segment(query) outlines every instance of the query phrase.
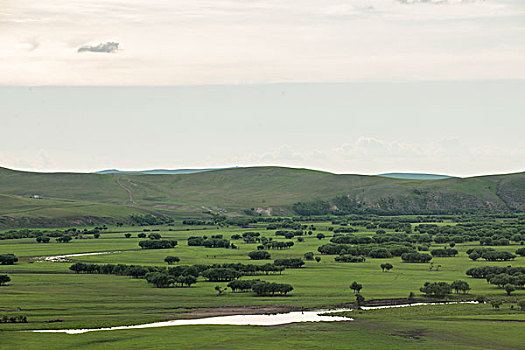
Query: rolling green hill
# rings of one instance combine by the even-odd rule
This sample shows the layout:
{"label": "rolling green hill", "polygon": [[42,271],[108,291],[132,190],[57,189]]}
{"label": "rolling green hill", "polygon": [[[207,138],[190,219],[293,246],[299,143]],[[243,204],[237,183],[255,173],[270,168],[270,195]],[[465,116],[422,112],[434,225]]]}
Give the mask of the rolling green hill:
{"label": "rolling green hill", "polygon": [[[52,173],[33,173],[0,168],[0,203],[2,222],[19,221],[40,218],[57,219],[85,217],[96,218],[123,218],[137,212],[150,212],[181,216],[202,215],[203,211],[216,211],[238,216],[246,209],[254,208],[255,212],[272,215],[293,213],[292,204],[320,199],[331,203],[333,211],[339,209],[331,202],[335,197],[343,196],[363,210],[386,212],[442,212],[464,210],[525,211],[525,173],[464,178],[452,178],[436,180],[412,180],[360,175],[340,175],[318,171],[277,167],[252,167],[227,169],[188,174],[160,174],[150,175],[118,174]],[[21,212],[13,202],[22,203],[30,208]],[[38,195],[41,199],[29,198]]]}

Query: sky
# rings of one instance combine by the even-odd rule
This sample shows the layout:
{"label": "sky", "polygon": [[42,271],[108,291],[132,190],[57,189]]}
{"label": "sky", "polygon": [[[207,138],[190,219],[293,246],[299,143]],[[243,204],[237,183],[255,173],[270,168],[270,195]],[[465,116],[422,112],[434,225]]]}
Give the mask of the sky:
{"label": "sky", "polygon": [[525,171],[525,101],[525,0],[303,0],[299,1],[255,0],[39,0],[3,0],[0,6],[0,166],[34,171],[92,171],[110,168],[131,170],[159,168],[187,168],[266,165],[304,167],[343,173],[374,174],[393,171],[437,173],[461,176]]}

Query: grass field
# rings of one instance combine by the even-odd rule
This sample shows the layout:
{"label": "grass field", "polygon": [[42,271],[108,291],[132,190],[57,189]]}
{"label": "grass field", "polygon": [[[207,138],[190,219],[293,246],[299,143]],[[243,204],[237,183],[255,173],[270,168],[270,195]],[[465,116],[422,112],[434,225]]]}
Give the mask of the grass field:
{"label": "grass field", "polygon": [[[226,287],[226,283],[207,282],[202,279],[190,288],[155,288],[144,280],[122,276],[72,273],[69,268],[72,262],[152,265],[166,266],[163,260],[166,255],[175,255],[181,258],[180,265],[224,263],[234,262],[263,264],[269,261],[251,261],[247,255],[259,245],[235,241],[239,249],[189,247],[186,242],[188,236],[222,234],[226,238],[248,231],[257,231],[276,240],[285,240],[275,236],[275,230],[266,230],[263,223],[249,229],[234,227],[188,227],[177,223],[172,227],[157,226],[163,238],[178,239],[179,245],[173,249],[139,250],[137,235],[144,227],[111,227],[97,239],[75,239],[68,243],[37,244],[33,238],[0,240],[0,253],[14,253],[20,260],[14,265],[0,265],[0,273],[8,273],[12,280],[7,286],[0,287],[0,314],[25,314],[30,322],[25,324],[0,324],[2,335],[1,348],[37,348],[41,342],[53,342],[57,348],[166,348],[176,346],[184,348],[269,348],[319,348],[329,338],[331,348],[369,348],[373,344],[375,348],[436,348],[446,346],[457,348],[520,348],[524,335],[519,332],[525,313],[508,308],[525,297],[525,290],[516,290],[511,296],[482,279],[471,279],[464,273],[469,267],[486,265],[507,266],[509,262],[471,261],[464,252],[471,247],[479,246],[476,241],[457,245],[459,256],[447,258],[434,258],[435,265],[441,265],[440,271],[429,271],[429,264],[402,263],[399,257],[387,259],[368,259],[363,263],[336,263],[333,256],[319,255],[316,248],[329,242],[328,222],[316,222],[317,231],[286,250],[269,250],[273,258],[302,258],[307,251],[322,257],[320,262],[307,261],[304,268],[286,270],[280,275],[246,277],[242,279],[260,278],[266,281],[292,284],[295,290],[288,296],[256,297],[251,293],[226,293],[218,297],[214,286]],[[351,303],[356,298],[348,287],[354,279],[364,286],[361,292],[366,300],[398,298],[405,298],[413,291],[417,298],[424,298],[418,289],[427,281],[453,281],[458,279],[468,281],[472,289],[470,294],[450,295],[449,300],[466,299],[481,295],[506,301],[501,310],[493,310],[487,305],[457,305],[435,306],[416,308],[355,312],[349,314],[356,322],[321,324],[296,324],[274,327],[224,326],[193,326],[91,333],[78,335],[20,333],[21,330],[87,328],[137,324],[195,316],[196,312],[226,312],[229,308],[245,306],[277,306],[307,308],[319,308]],[[68,262],[41,262],[37,257],[103,251],[119,251],[111,254],[74,257]],[[382,272],[379,265],[388,261],[395,266],[390,272]],[[514,266],[525,266],[525,257],[519,257],[510,263]],[[495,249],[513,251],[520,245],[511,245]],[[357,235],[374,235],[373,230],[362,229]],[[328,237],[320,241],[314,236],[321,231]],[[489,331],[505,336],[489,338]],[[133,238],[124,238],[124,232],[132,233]],[[45,322],[56,319],[64,321],[53,323]]]}

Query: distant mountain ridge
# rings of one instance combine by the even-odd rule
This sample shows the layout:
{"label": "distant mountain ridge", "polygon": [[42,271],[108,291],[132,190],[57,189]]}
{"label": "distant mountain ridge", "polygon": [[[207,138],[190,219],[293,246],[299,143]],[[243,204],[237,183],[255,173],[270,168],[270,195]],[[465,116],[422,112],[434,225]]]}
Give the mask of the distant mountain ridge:
{"label": "distant mountain ridge", "polygon": [[442,179],[453,178],[454,176],[445,175],[439,174],[414,173],[385,173],[383,174],[378,174],[377,176],[392,178],[399,179],[422,180],[438,180]]}
{"label": "distant mountain ridge", "polygon": [[110,169],[99,171],[93,172],[96,174],[165,174],[189,174],[210,171],[228,169],[232,168],[204,168],[202,169],[156,169],[146,170],[130,171],[114,169]]}
{"label": "distant mountain ridge", "polygon": [[[230,169],[237,168],[239,167],[227,167],[225,168],[213,168],[191,169],[162,169],[140,170],[131,171],[114,169],[109,169],[93,172],[96,174],[127,174],[131,175],[136,174],[160,174],[164,175],[169,174],[189,174],[212,171]],[[408,173],[394,172],[392,173],[386,173],[375,175],[378,176],[399,179],[422,180],[434,180],[445,179],[455,177],[453,176],[437,174],[415,173]]]}
{"label": "distant mountain ridge", "polygon": [[202,217],[211,212],[233,216],[254,215],[293,215],[299,213],[296,208],[311,208],[322,202],[331,211],[388,214],[462,213],[476,211],[505,212],[525,212],[525,172],[511,174],[458,178],[453,177],[431,181],[418,179],[401,179],[372,175],[345,175],[307,169],[276,167],[247,167],[174,174],[76,173],[44,173],[17,171],[0,167],[0,226],[7,227],[29,225],[53,225],[57,222],[70,222],[76,226],[82,223],[128,221],[130,213],[147,213],[180,217]]}

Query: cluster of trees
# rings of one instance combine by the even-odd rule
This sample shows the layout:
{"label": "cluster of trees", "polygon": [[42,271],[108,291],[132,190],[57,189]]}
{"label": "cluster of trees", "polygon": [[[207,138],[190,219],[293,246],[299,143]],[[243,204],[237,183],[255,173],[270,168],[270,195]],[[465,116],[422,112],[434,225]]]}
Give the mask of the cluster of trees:
{"label": "cluster of trees", "polygon": [[224,239],[222,235],[216,235],[209,238],[206,236],[198,237],[200,236],[193,236],[188,238],[187,242],[188,246],[203,246],[209,248],[229,248],[233,247],[229,240]]}
{"label": "cluster of trees", "polygon": [[302,259],[296,258],[290,258],[288,259],[278,259],[274,260],[274,265],[277,266],[281,266],[287,268],[301,268],[305,263]]}
{"label": "cluster of trees", "polygon": [[28,323],[27,316],[23,315],[2,315],[0,318],[0,323]]}
{"label": "cluster of trees", "polygon": [[253,251],[248,254],[249,258],[253,260],[267,260],[271,258],[270,252],[258,250],[260,251]]}
{"label": "cluster of trees", "polygon": [[483,266],[472,268],[466,271],[466,274],[474,278],[484,278],[487,282],[505,290],[509,296],[514,289],[523,289],[525,286],[525,267],[514,267]]}
{"label": "cluster of trees", "polygon": [[130,215],[130,219],[137,224],[143,226],[155,225],[159,225],[171,223],[173,222],[173,219],[169,217],[165,216],[156,215],[148,214],[141,215],[139,214],[132,214],[134,215]]}
{"label": "cluster of trees", "polygon": [[168,288],[173,286],[176,287],[183,287],[185,286],[190,287],[197,282],[197,277],[190,275],[184,275],[174,276],[168,273],[164,272],[150,272],[145,275],[146,281],[154,285],[158,288]]}
{"label": "cluster of trees", "polygon": [[276,237],[277,236],[282,236],[286,238],[287,239],[291,239],[297,236],[303,236],[303,231],[301,230],[289,231],[291,230],[279,230],[275,232]]}
{"label": "cluster of trees", "polygon": [[267,296],[282,295],[286,295],[294,289],[290,284],[285,284],[270,282],[261,281],[257,281],[253,283],[251,288],[254,293],[258,296]]}
{"label": "cluster of trees", "polygon": [[325,255],[341,255],[345,254],[357,256],[362,256],[374,258],[389,258],[393,256],[400,256],[405,253],[416,252],[415,247],[409,244],[409,245],[394,244],[390,245],[387,244],[383,245],[372,244],[368,245],[359,245],[355,246],[344,244],[336,244],[330,243],[318,247],[318,252]]}
{"label": "cluster of trees", "polygon": [[143,249],[166,249],[173,248],[177,245],[177,241],[175,240],[160,240],[154,239],[156,240],[147,240],[141,241],[137,244]]}
{"label": "cluster of trees", "polygon": [[231,288],[232,292],[243,292],[252,291],[258,296],[265,296],[286,295],[294,289],[290,284],[271,283],[257,279],[252,280],[234,280],[230,282],[227,286]]}
{"label": "cluster of trees", "polygon": [[453,257],[457,255],[458,253],[459,252],[455,249],[449,249],[445,247],[446,248],[440,249],[434,249],[430,251],[431,255],[434,257]]}
{"label": "cluster of trees", "polygon": [[18,261],[18,258],[13,254],[1,254],[0,257],[0,264],[3,265],[12,265]]}
{"label": "cluster of trees", "polygon": [[294,242],[290,241],[263,241],[263,244],[256,247],[260,250],[265,249],[276,249],[280,250],[284,249],[288,249],[294,246]]}
{"label": "cluster of trees", "polygon": [[345,255],[340,255],[336,257],[333,259],[337,262],[348,263],[356,263],[363,262],[366,260],[365,257],[361,256]]}
{"label": "cluster of trees", "polygon": [[424,293],[428,296],[432,296],[441,297],[445,296],[449,294],[454,290],[457,293],[461,292],[465,294],[471,289],[468,283],[461,280],[457,280],[449,284],[449,283],[445,282],[425,282],[424,286],[420,288],[420,291]]}
{"label": "cluster of trees", "polygon": [[46,236],[40,236],[36,237],[36,242],[39,243],[49,243],[50,241],[50,237]]}
{"label": "cluster of trees", "polygon": [[185,219],[187,220],[183,220],[182,223],[184,225],[193,225],[197,226],[210,225],[214,225],[214,223],[213,221],[209,221],[194,219]]}
{"label": "cluster of trees", "polygon": [[0,233],[0,240],[11,239],[36,238],[43,236],[58,237],[64,234],[64,231],[58,230],[40,230],[24,229],[19,230],[12,230],[5,232]]}
{"label": "cluster of trees", "polygon": [[493,248],[473,248],[466,251],[470,259],[474,260],[474,261],[480,258],[484,259],[488,261],[507,261],[515,259],[516,257],[515,255],[509,252],[505,251],[498,251]]}
{"label": "cluster of trees", "polygon": [[425,253],[412,252],[408,253],[401,254],[401,258],[403,262],[412,263],[426,263],[430,262],[431,259],[432,261],[432,256]]}
{"label": "cluster of trees", "polygon": [[211,268],[202,272],[202,276],[209,281],[214,282],[224,282],[231,281],[237,279],[242,276],[242,273],[232,268]]}
{"label": "cluster of trees", "polygon": [[72,237],[68,235],[64,235],[64,236],[57,237],[56,240],[57,243],[69,243],[72,239]]}

